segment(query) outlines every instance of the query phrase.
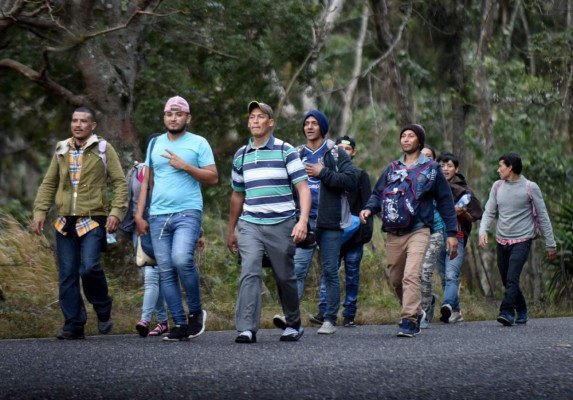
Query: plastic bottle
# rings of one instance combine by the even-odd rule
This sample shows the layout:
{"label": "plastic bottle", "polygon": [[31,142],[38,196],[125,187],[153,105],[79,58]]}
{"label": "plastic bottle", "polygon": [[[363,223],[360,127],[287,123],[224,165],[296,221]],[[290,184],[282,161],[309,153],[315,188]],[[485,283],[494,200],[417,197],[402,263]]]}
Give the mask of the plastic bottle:
{"label": "plastic bottle", "polygon": [[108,244],[113,244],[117,243],[116,233],[106,233],[106,240]]}
{"label": "plastic bottle", "polygon": [[457,207],[463,208],[467,206],[470,202],[472,197],[470,193],[466,193],[460,198],[456,204]]}

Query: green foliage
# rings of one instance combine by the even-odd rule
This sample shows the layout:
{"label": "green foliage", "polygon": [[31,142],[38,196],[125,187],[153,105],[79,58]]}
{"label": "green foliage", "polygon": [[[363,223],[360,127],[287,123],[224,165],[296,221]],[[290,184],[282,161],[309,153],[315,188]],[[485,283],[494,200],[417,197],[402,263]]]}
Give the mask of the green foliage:
{"label": "green foliage", "polygon": [[548,280],[548,286],[549,294],[554,302],[562,304],[567,303],[571,304],[573,301],[573,199],[561,204],[557,204],[555,208],[559,208],[559,210],[554,216],[552,220],[554,233],[558,246],[558,258],[552,262],[546,260],[544,266]]}

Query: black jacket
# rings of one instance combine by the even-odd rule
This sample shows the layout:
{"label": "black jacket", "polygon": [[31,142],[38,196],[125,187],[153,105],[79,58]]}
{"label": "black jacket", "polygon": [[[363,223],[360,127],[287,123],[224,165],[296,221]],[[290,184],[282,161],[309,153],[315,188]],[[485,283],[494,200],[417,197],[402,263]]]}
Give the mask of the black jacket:
{"label": "black jacket", "polygon": [[[348,194],[348,199],[352,215],[358,216],[360,212],[366,204],[372,192],[369,176],[367,172],[355,166],[356,179],[358,183],[358,186],[356,190]],[[371,240],[373,233],[373,214],[367,220],[367,224],[361,224],[359,228],[352,237],[345,242],[341,248],[341,254],[349,250],[367,243]]]}
{"label": "black jacket", "polygon": [[328,149],[323,158],[324,167],[321,171],[318,178],[321,182],[320,187],[318,209],[317,214],[316,227],[320,229],[341,230],[341,215],[342,209],[341,205],[343,192],[352,192],[357,188],[356,169],[353,165],[348,155],[343,149],[336,147],[338,161],[336,162],[331,152],[335,145],[332,140],[327,139],[327,147]]}
{"label": "black jacket", "polygon": [[457,173],[449,183],[452,191],[455,204],[465,193],[470,193],[472,197],[470,202],[467,206],[467,213],[457,216],[459,230],[463,232],[464,236],[464,246],[472,230],[472,223],[480,219],[481,219],[483,212],[482,207],[480,202],[462,174]]}

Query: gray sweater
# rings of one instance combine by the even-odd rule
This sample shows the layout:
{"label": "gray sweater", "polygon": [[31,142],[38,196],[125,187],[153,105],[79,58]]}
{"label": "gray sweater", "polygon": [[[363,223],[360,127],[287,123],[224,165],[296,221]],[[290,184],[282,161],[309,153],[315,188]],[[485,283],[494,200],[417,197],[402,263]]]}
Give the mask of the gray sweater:
{"label": "gray sweater", "polygon": [[[498,181],[492,186],[481,221],[479,231],[480,236],[486,233],[497,214],[498,220],[496,228],[496,237],[502,239],[534,239],[535,235],[532,210],[524,176],[515,181],[503,181],[496,191],[495,187]],[[545,239],[545,246],[547,250],[556,248],[552,227],[539,186],[534,182],[530,182],[531,194],[535,205],[542,234]]]}

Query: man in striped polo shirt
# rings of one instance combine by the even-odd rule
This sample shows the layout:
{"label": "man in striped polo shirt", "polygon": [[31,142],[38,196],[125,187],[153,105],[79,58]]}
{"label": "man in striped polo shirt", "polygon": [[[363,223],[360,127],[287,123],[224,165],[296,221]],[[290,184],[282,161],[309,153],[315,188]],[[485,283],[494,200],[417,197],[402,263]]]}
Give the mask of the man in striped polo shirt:
{"label": "man in striped polo shirt", "polygon": [[[255,343],[259,324],[261,309],[262,260],[265,251],[269,256],[277,283],[283,310],[286,320],[286,328],[280,338],[281,341],[296,341],[303,335],[294,267],[295,245],[306,238],[311,199],[304,167],[294,147],[275,137],[272,133],[274,125],[272,108],[265,103],[253,101],[248,106],[249,115],[248,126],[252,136],[247,145],[240,148],[234,156],[232,170],[232,190],[227,239],[227,245],[232,254],[241,253],[241,273],[238,299],[236,307],[236,326],[239,334],[235,341],[239,343]],[[297,189],[300,205],[300,215],[297,223],[292,187]],[[237,226],[240,236],[234,234]]]}

